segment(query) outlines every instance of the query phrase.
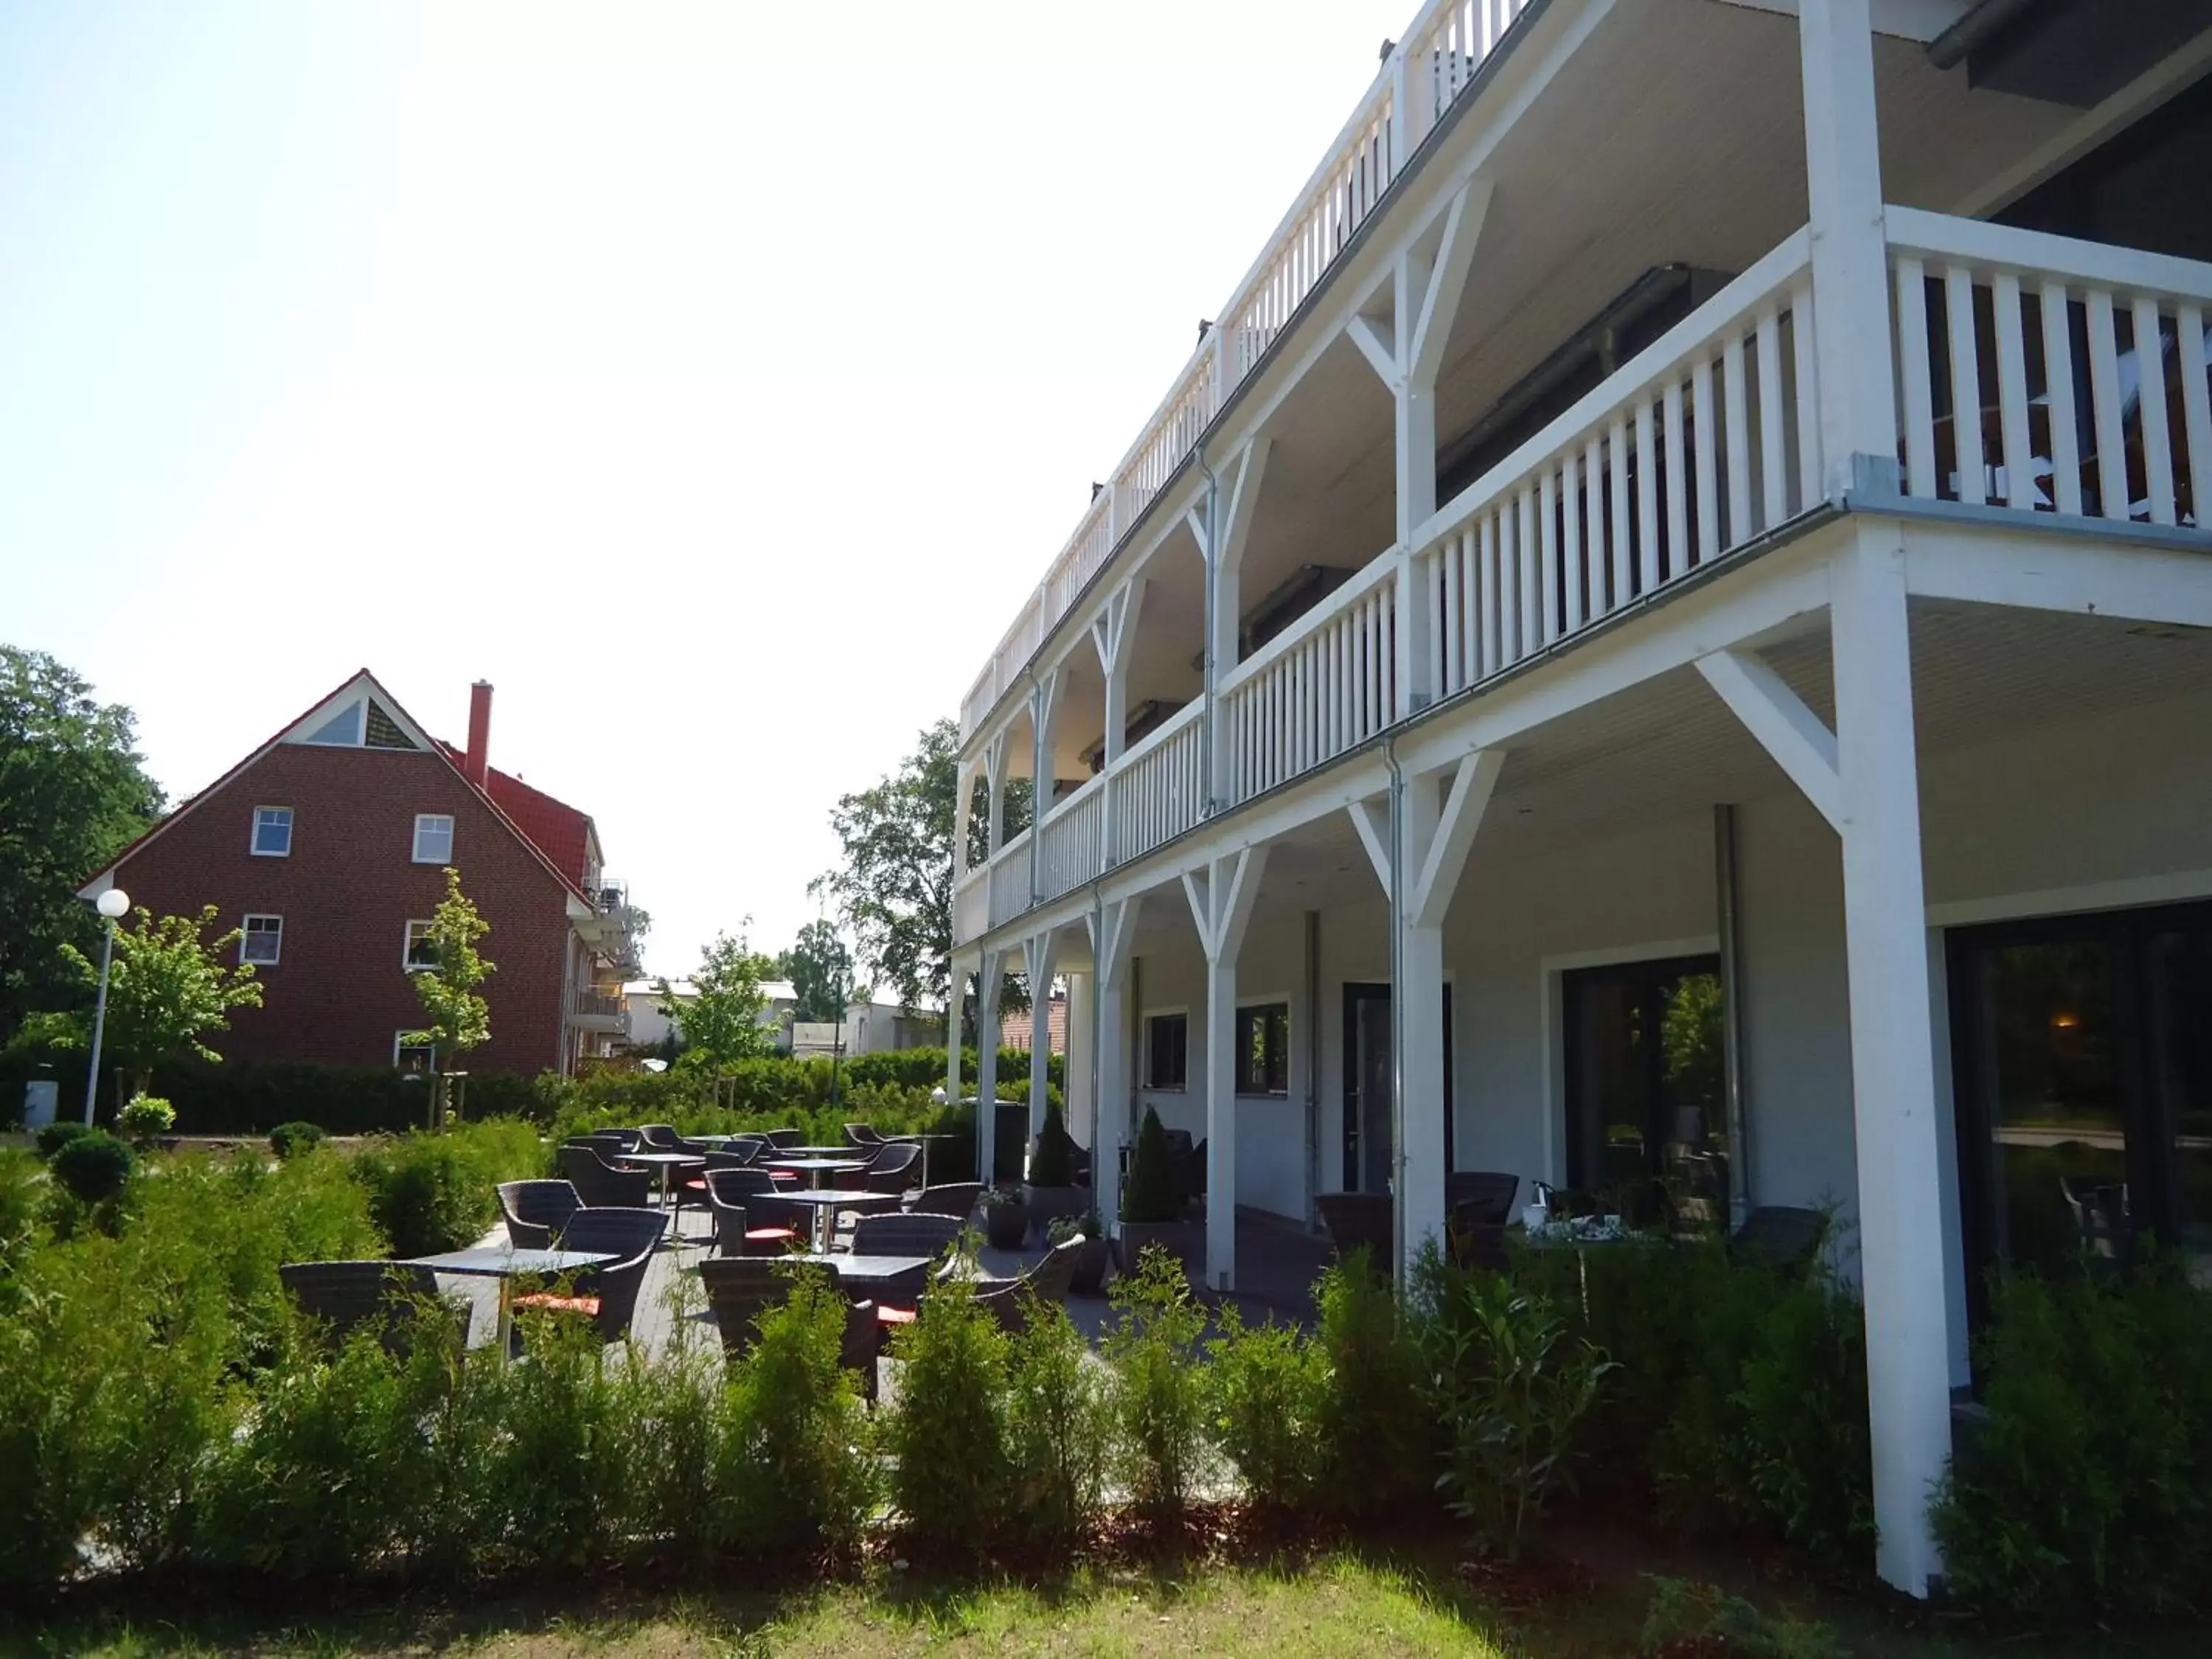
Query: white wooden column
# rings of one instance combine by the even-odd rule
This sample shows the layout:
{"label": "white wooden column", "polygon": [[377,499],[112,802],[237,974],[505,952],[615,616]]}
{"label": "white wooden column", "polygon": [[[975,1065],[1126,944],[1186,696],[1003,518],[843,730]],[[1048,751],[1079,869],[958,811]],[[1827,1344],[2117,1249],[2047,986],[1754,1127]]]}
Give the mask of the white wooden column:
{"label": "white wooden column", "polygon": [[1206,1178],[1206,1283],[1216,1291],[1232,1290],[1235,1283],[1237,1131],[1235,1078],[1237,962],[1264,870],[1267,849],[1263,846],[1212,859],[1203,870],[1185,873],[1182,881],[1207,967],[1205,1021],[1205,1064],[1207,1157]]}
{"label": "white wooden column", "polygon": [[976,1042],[978,1050],[977,1108],[977,1141],[978,1179],[988,1185],[992,1182],[997,1080],[996,1072],[1000,1033],[999,1011],[1005,968],[1005,952],[988,950],[980,953],[976,1012]]}
{"label": "white wooden column", "polygon": [[987,834],[987,864],[994,860],[1003,843],[1005,817],[1005,788],[1011,726],[1004,726],[987,742],[984,753],[985,775],[988,798]]}
{"label": "white wooden column", "polygon": [[963,1045],[961,1039],[962,1012],[964,1001],[965,977],[969,970],[957,955],[949,958],[945,1028],[947,1058],[946,1102],[956,1108],[963,1097],[962,1053]]}
{"label": "white wooden column", "polygon": [[956,761],[956,788],[954,807],[953,844],[954,885],[957,890],[969,870],[968,848],[970,821],[973,769],[971,762]]}
{"label": "white wooden column", "polygon": [[1241,611],[1241,564],[1272,447],[1273,439],[1263,434],[1255,437],[1222,471],[1211,495],[1211,514],[1193,509],[1186,514],[1186,523],[1205,560],[1211,623],[1206,659],[1211,766],[1210,796],[1218,806],[1231,802],[1230,745],[1226,737],[1224,710],[1217,689],[1238,664]]}
{"label": "white wooden column", "polygon": [[1395,714],[1401,718],[1430,702],[1432,684],[1429,611],[1413,561],[1417,531],[1437,511],[1436,384],[1454,319],[1467,289],[1468,273],[1491,198],[1488,181],[1469,181],[1444,210],[1432,243],[1418,244],[1395,261],[1389,281],[1389,317],[1356,313],[1346,328],[1351,337],[1391,392],[1394,405],[1396,571],[1395,615]]}
{"label": "white wooden column", "polygon": [[1866,1324],[1878,1571],[1894,1587],[1923,1596],[1941,1565],[1926,1508],[1950,1453],[1949,1354],[1939,1131],[1904,555],[1895,527],[1860,529],[1854,547],[1832,566],[1832,608],[1862,1277]]}
{"label": "white wooden column", "polygon": [[1110,1237],[1120,1237],[1120,1152],[1130,1140],[1131,1092],[1127,1066],[1129,1043],[1126,993],[1135,928],[1142,901],[1141,896],[1102,904],[1085,918],[1091,945],[1097,1006],[1096,1061],[1097,1077],[1096,1130],[1091,1139],[1093,1192],[1097,1211]]}
{"label": "white wooden column", "polygon": [[1052,735],[1054,708],[1063,681],[1063,670],[1057,665],[1036,675],[1030,701],[1032,726],[1032,806],[1029,860],[1029,890],[1031,904],[1036,902],[1042,890],[1041,876],[1044,819],[1052,809],[1055,772]]}
{"label": "white wooden column", "polygon": [[1069,1134],[1079,1145],[1092,1146],[1096,1139],[1095,1091],[1093,1088],[1096,1042],[1093,983],[1091,973],[1070,971],[1064,975],[1066,989],[1066,1039],[1063,1073],[1064,1121]]}
{"label": "white wooden column", "polygon": [[1396,1225],[1395,1264],[1401,1285],[1428,1243],[1443,1249],[1446,1214],[1442,927],[1504,765],[1505,751],[1488,749],[1463,757],[1449,771],[1407,777],[1395,814],[1378,813],[1373,802],[1355,802],[1350,811],[1361,841],[1390,901],[1393,957],[1393,1194]]}
{"label": "white wooden column", "polygon": [[1861,1270],[1867,1340],[1878,1571],[1895,1587],[1921,1596],[1941,1566],[1925,1509],[1950,1451],[1950,1332],[1947,1285],[1945,1160],[1936,1085],[1929,941],[1925,915],[1904,553],[1895,527],[1861,524],[1830,567],[1836,730],[1832,732],[1760,656],[1745,650],[1724,651],[1698,662],[1709,683],[1841,836]]}
{"label": "white wooden column", "polygon": [[1126,742],[1127,675],[1146,579],[1139,574],[1117,587],[1090,628],[1104,684],[1104,723],[1100,810],[1101,868],[1110,867],[1120,855],[1115,842],[1116,771]]}
{"label": "white wooden column", "polygon": [[1818,408],[1826,473],[1822,490],[1832,500],[1848,489],[1864,488],[1869,471],[1895,489],[1897,441],[1886,239],[1872,51],[1870,0],[1799,0],[1801,64],[1806,137]]}
{"label": "white wooden column", "polygon": [[1050,989],[1056,953],[1056,933],[1052,929],[1028,936],[1023,945],[1024,967],[1029,981],[1031,1006],[1030,1073],[1029,1082],[1029,1137],[1032,1148],[1043,1127],[1048,1104],[1048,1082]]}

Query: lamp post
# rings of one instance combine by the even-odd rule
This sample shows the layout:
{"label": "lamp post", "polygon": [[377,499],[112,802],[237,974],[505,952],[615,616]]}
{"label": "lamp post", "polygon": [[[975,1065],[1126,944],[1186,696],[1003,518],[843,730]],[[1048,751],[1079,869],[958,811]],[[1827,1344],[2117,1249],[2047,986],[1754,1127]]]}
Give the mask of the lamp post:
{"label": "lamp post", "polygon": [[112,886],[100,895],[94,905],[106,924],[82,1121],[88,1127],[93,1123],[104,1030],[105,1011],[113,945],[118,921],[127,914],[131,904],[126,891]]}

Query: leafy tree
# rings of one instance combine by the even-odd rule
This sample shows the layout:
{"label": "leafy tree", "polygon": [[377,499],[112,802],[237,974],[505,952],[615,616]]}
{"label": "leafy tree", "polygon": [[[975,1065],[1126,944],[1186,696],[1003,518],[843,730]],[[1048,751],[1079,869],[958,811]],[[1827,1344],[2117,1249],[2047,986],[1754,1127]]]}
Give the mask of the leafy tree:
{"label": "leafy tree", "polygon": [[679,1064],[687,1068],[720,1074],[742,1060],[768,1054],[775,1048],[773,1030],[761,1022],[768,1003],[761,985],[774,964],[769,958],[753,951],[742,931],[737,937],[719,933],[692,976],[694,996],[689,1002],[677,1003],[665,980],[659,984],[663,1009],[681,1025],[684,1050]]}
{"label": "leafy tree", "polygon": [[476,989],[496,966],[478,953],[477,944],[490,929],[462,890],[458,872],[450,866],[444,870],[447,894],[434,911],[426,940],[434,966],[412,976],[427,1018],[423,1030],[406,1034],[406,1042],[431,1046],[434,1070],[439,1060],[462,1054],[486,1042],[490,1035],[488,1002]]}
{"label": "leafy tree", "polygon": [[[201,936],[217,920],[217,908],[210,904],[197,916],[155,916],[143,906],[134,910],[132,926],[118,928],[109,978],[103,1037],[103,1053],[133,1073],[132,1095],[147,1092],[155,1066],[191,1052],[213,1062],[222,1058],[204,1039],[228,1029],[228,1012],[235,1007],[263,1006],[262,992],[251,964],[231,965],[242,932],[236,927],[209,941]],[[88,1047],[94,1014],[88,1009],[37,1018],[40,1033],[58,1046]],[[98,969],[89,956],[73,944],[63,943],[59,951],[82,985],[97,986]]]}
{"label": "leafy tree", "polygon": [[[835,899],[858,941],[861,958],[876,978],[894,988],[908,1008],[947,998],[951,944],[952,842],[957,790],[957,727],[947,719],[922,730],[914,753],[873,787],[840,798],[831,823],[843,848],[843,864],[812,884]],[[1026,780],[1016,780],[1006,790],[1009,836],[1027,825],[1030,797]],[[970,817],[970,868],[980,866],[985,856],[988,797]],[[1026,1006],[1017,986],[1009,982],[1009,1009]]]}
{"label": "leafy tree", "polygon": [[791,981],[795,994],[793,1017],[799,1021],[829,1023],[842,1021],[848,1001],[860,1000],[854,989],[853,956],[827,919],[809,923],[800,930],[796,942],[777,959],[778,975]]}
{"label": "leafy tree", "polygon": [[130,709],[94,702],[89,684],[45,653],[0,645],[0,1041],[33,1009],[64,1007],[82,988],[61,945],[97,950],[98,922],[74,896],[76,888],[160,813],[161,792],[143,769]]}

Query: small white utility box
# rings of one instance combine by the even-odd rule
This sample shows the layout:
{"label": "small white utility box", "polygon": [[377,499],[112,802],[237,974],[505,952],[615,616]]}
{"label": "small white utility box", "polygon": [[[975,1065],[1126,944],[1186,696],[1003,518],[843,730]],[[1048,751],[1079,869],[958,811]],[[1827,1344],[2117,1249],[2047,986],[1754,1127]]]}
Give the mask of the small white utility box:
{"label": "small white utility box", "polygon": [[26,1084],[23,1122],[24,1129],[33,1132],[53,1122],[56,1119],[58,1097],[58,1082],[52,1079],[29,1081]]}

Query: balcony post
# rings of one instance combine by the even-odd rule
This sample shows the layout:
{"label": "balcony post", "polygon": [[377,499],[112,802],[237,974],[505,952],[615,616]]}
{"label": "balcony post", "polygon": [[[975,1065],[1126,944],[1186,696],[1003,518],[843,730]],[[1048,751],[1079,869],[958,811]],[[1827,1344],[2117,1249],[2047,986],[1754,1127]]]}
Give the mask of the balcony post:
{"label": "balcony post", "polygon": [[1052,807],[1055,769],[1052,737],[1054,712],[1063,672],[1057,665],[1036,676],[1030,700],[1032,726],[1032,810],[1029,856],[1029,895],[1031,906],[1038,902],[1043,891],[1042,861],[1044,818]]}
{"label": "balcony post", "polygon": [[973,774],[971,763],[956,759],[956,784],[953,830],[953,885],[956,891],[967,874]]}
{"label": "balcony post", "polygon": [[1211,811],[1221,811],[1234,804],[1231,754],[1218,685],[1237,665],[1240,652],[1241,564],[1272,448],[1271,437],[1257,435],[1217,475],[1209,468],[1206,513],[1187,514],[1187,521],[1206,561],[1206,695],[1207,709],[1208,788]]}
{"label": "balcony post", "polygon": [[1005,970],[1005,951],[985,950],[979,957],[976,1011],[976,1032],[978,1055],[976,1142],[978,1179],[988,1185],[994,1182],[995,1112],[1000,1029],[999,1011]]}
{"label": "balcony post", "polygon": [[1003,842],[1005,816],[1005,794],[1009,729],[1003,726],[987,743],[985,751],[985,769],[988,798],[987,834],[987,864],[994,861]]}
{"label": "balcony post", "polygon": [[1186,873],[1182,878],[1207,966],[1205,1042],[1206,1168],[1206,1284],[1218,1291],[1234,1289],[1236,1262],[1237,1124],[1235,1081],[1237,959],[1263,875],[1267,849],[1264,845],[1212,860],[1204,869]]}
{"label": "balcony post", "polygon": [[1126,744],[1127,671],[1146,581],[1141,574],[1121,584],[1109,595],[1103,610],[1091,623],[1091,635],[1103,679],[1105,710],[1102,760],[1100,870],[1111,867],[1119,853],[1115,844],[1115,774]]}
{"label": "balcony post", "polygon": [[1028,937],[1024,943],[1024,958],[1030,996],[1030,1062],[1029,1085],[1029,1138],[1032,1146],[1043,1129],[1048,1105],[1048,1082],[1050,993],[1057,952],[1055,931],[1048,929]]}
{"label": "balcony post", "polygon": [[1897,436],[1886,233],[1873,64],[1870,0],[1800,0],[1799,15],[1814,295],[1813,323],[1824,493],[1832,501],[1849,490],[1898,493]]}
{"label": "balcony post", "polygon": [[962,1061],[961,1018],[965,988],[963,981],[968,971],[958,956],[949,957],[945,1031],[945,1040],[947,1054],[946,1102],[956,1108],[961,1099],[963,1082]]}
{"label": "balcony post", "polygon": [[1092,1051],[1097,1078],[1091,1137],[1093,1189],[1099,1214],[1109,1236],[1119,1237],[1120,1153],[1127,1137],[1130,1099],[1126,991],[1135,926],[1142,900],[1140,895],[1114,902],[1099,902],[1085,918],[1092,951],[1097,1017]]}
{"label": "balcony post", "polygon": [[1865,1322],[1878,1572],[1909,1595],[1925,1596],[1942,1563],[1928,1519],[1928,1500],[1950,1456],[1950,1358],[1942,1136],[1938,1109],[1904,555],[1896,531],[1863,530],[1831,566],[1832,650],[1862,1286]]}

